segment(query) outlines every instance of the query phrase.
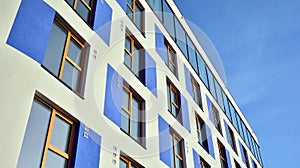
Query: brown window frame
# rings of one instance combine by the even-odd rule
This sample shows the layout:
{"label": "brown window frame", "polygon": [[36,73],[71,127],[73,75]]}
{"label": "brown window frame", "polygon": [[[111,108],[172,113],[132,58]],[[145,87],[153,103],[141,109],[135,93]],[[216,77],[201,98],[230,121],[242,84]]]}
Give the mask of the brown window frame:
{"label": "brown window frame", "polygon": [[[170,90],[170,94],[166,96],[169,96],[170,100],[170,104],[171,102],[170,107],[171,109],[168,109],[168,110],[176,119],[179,115],[180,111],[180,107],[179,103],[180,99],[180,93],[173,83],[168,79],[167,80],[167,86]],[[176,101],[175,103],[172,99],[173,94],[172,96],[173,91],[172,93],[173,90],[175,94]],[[177,112],[173,112],[172,110],[173,109],[172,106],[173,104],[177,110]],[[169,105],[168,106],[169,108]]]}
{"label": "brown window frame", "polygon": [[[130,19],[138,29],[140,31],[143,33],[144,32],[145,22],[144,8],[138,0],[131,0],[132,2],[132,7],[128,2],[127,0],[126,2],[126,6],[132,13],[132,17],[133,18],[129,17]],[[136,10],[136,8],[139,8],[141,12],[140,14],[141,16],[141,24],[142,24],[140,28],[137,24],[136,26],[136,22],[135,13],[137,13]],[[128,15],[127,12],[126,14]]]}
{"label": "brown window frame", "polygon": [[[74,4],[70,4],[66,1],[68,0],[65,0],[65,1],[77,14],[82,20],[90,26],[92,26],[93,12],[95,4],[95,1],[97,0],[90,0],[90,5],[85,2],[85,0],[74,0]],[[89,10],[89,17],[87,22],[77,11],[76,12],[77,7],[78,1],[81,1],[85,7]]]}
{"label": "brown window frame", "polygon": [[204,159],[199,157],[200,158],[199,161],[202,167],[203,168],[211,168],[211,167]]}
{"label": "brown window frame", "polygon": [[127,168],[131,168],[132,165],[137,168],[144,168],[144,167],[134,160],[127,155],[121,151],[120,158],[120,160],[125,161],[123,162],[127,163]]}
{"label": "brown window frame", "polygon": [[228,168],[228,165],[226,157],[226,151],[224,146],[218,139],[218,148],[220,159],[221,168]]}
{"label": "brown window frame", "polygon": [[[205,123],[202,119],[198,114],[195,114],[196,118],[196,128],[198,137],[196,138],[198,138],[198,142],[207,152],[209,151],[208,146],[208,144],[206,138],[207,138],[206,136],[206,132]],[[201,134],[201,139],[202,137],[201,141],[199,138],[199,134]],[[202,128],[200,128],[199,129],[199,124],[200,126],[201,127],[202,125]]]}
{"label": "brown window frame", "polygon": [[[177,56],[175,51],[168,41],[165,38],[164,42],[167,52],[167,56],[168,62],[166,63],[168,67],[175,76],[176,78],[178,74],[177,73]],[[171,65],[174,66],[174,72],[170,66],[171,66]]]}
{"label": "brown window frame", "polygon": [[[172,139],[173,158],[173,160],[174,168],[178,168],[176,166],[176,158],[177,158],[181,161],[182,165],[182,168],[185,168],[185,162],[184,145],[184,139],[179,136],[172,128],[170,128],[170,132]],[[180,154],[176,153],[176,148],[177,144],[175,144],[175,140],[176,141],[180,144],[178,144],[179,148],[180,146],[179,153]]]}

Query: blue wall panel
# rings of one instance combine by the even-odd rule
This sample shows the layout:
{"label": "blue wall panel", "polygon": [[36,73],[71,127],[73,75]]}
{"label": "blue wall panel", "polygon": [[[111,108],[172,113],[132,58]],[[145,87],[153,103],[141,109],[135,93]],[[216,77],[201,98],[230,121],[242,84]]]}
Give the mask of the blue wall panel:
{"label": "blue wall panel", "polygon": [[240,155],[242,158],[243,163],[244,161],[244,164],[246,164],[245,155],[243,149],[243,147],[240,141],[239,140],[240,154],[242,155]]}
{"label": "blue wall panel", "polygon": [[[74,166],[76,168],[92,168],[99,167],[100,151],[101,137],[91,129],[85,129],[85,125],[82,123],[80,123],[78,137],[77,141],[76,156]],[[86,131],[86,138],[84,135]]]}
{"label": "blue wall panel", "polygon": [[192,84],[191,80],[191,76],[190,72],[186,66],[187,65],[184,65],[185,79],[186,84],[186,88],[189,94],[193,97]]}
{"label": "blue wall panel", "polygon": [[112,18],[112,8],[108,5],[106,1],[103,1],[103,4],[101,1],[97,0],[96,3],[95,13],[94,20],[93,29],[105,43],[109,46],[110,44],[111,24]]}
{"label": "blue wall panel", "polygon": [[224,125],[226,132],[226,136],[228,144],[230,144],[231,145],[229,132],[227,123],[226,122],[224,118]]}
{"label": "blue wall panel", "polygon": [[200,163],[200,157],[198,153],[193,149],[193,156],[194,164],[194,168],[202,168],[202,167]]}
{"label": "blue wall panel", "polygon": [[172,162],[171,147],[171,140],[170,129],[168,123],[160,116],[158,116],[159,135],[159,146],[160,156],[160,160],[170,167],[171,167]]}
{"label": "blue wall panel", "polygon": [[127,8],[126,3],[128,1],[124,0],[116,0],[123,10],[126,11]]}
{"label": "blue wall panel", "polygon": [[55,11],[42,0],[22,0],[21,4],[18,11],[10,33],[6,43],[27,55],[39,63],[42,64],[48,41],[53,22],[55,14]]}
{"label": "blue wall panel", "polygon": [[206,135],[208,146],[209,154],[214,158],[215,158],[214,149],[212,138],[212,136],[211,129],[205,124],[206,131]]}
{"label": "blue wall panel", "polygon": [[169,62],[168,61],[167,54],[166,56],[167,51],[164,43],[164,38],[163,34],[157,26],[155,24],[155,47],[156,51],[161,58],[162,58],[165,63]]}
{"label": "blue wall panel", "polygon": [[106,87],[105,95],[104,110],[104,115],[107,117],[118,126],[121,127],[121,117],[122,93],[123,80],[113,68],[108,64],[107,72]]}
{"label": "blue wall panel", "polygon": [[156,67],[156,63],[153,59],[146,50],[145,52],[145,84],[148,89],[157,97],[157,80]]}
{"label": "blue wall panel", "polygon": [[188,103],[185,97],[181,94],[180,96],[182,97],[180,97],[181,109],[182,124],[190,133],[190,129],[189,114],[188,107]]}
{"label": "blue wall panel", "polygon": [[208,96],[206,95],[207,104],[208,110],[209,118],[212,123],[214,123],[214,117],[212,109],[212,103]]}

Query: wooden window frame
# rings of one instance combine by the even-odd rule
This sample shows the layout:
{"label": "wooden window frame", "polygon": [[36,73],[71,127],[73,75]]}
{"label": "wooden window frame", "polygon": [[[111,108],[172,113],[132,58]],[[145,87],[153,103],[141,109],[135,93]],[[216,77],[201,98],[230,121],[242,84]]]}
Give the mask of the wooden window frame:
{"label": "wooden window frame", "polygon": [[[175,50],[171,47],[170,43],[165,39],[164,42],[165,40],[165,46],[167,50],[167,55],[168,59],[167,57],[168,60],[167,65],[168,67],[175,76],[177,77],[177,59]],[[174,66],[174,73],[172,70],[170,66],[172,66],[170,65]]]}
{"label": "wooden window frame", "polygon": [[133,97],[139,101],[139,110],[138,108],[139,114],[139,122],[138,120],[139,129],[138,131],[139,135],[138,139],[133,139],[143,146],[145,146],[145,142],[143,139],[144,135],[145,137],[145,132],[144,127],[145,129],[144,120],[145,114],[141,111],[143,111],[144,103],[145,102],[130,86],[126,83],[124,83],[123,86],[123,90],[125,90],[129,95],[129,105],[128,103],[129,109],[127,109],[122,105],[121,109],[126,113],[129,115],[129,132],[126,132],[126,131],[122,129],[123,131],[131,137],[132,137],[132,122],[133,124],[132,115],[132,101]]}
{"label": "wooden window frame", "polygon": [[212,111],[214,119],[214,124],[216,128],[219,132],[222,136],[222,129],[220,119],[219,112],[215,106],[213,104],[212,107]]}
{"label": "wooden window frame", "polygon": [[144,167],[134,160],[125,154],[121,151],[120,158],[120,160],[124,161],[127,165],[127,168],[131,168],[132,165],[137,168],[144,168]]}
{"label": "wooden window frame", "polygon": [[199,161],[202,167],[203,168],[211,168],[211,167],[204,159],[199,157]]}
{"label": "wooden window frame", "polygon": [[[183,146],[183,141],[182,141],[183,139],[178,136],[174,131],[171,132],[172,136],[172,140],[173,156],[174,168],[178,168],[176,166],[176,158],[178,158],[181,162],[183,167],[185,167],[184,164],[184,154],[183,149],[184,151]],[[175,144],[175,140],[177,140],[179,144],[179,153],[180,154],[176,153],[176,145],[178,144]]]}
{"label": "wooden window frame", "polygon": [[[38,93],[37,96],[34,97],[35,100],[40,102],[51,110],[51,114],[47,132],[44,148],[41,161],[41,168],[44,168],[46,164],[46,162],[48,150],[50,150],[61,157],[65,158],[67,160],[68,166],[69,167],[70,167],[72,155],[72,148],[74,140],[75,133],[76,127],[76,121],[70,117],[64,114],[57,108],[56,108],[51,105],[45,100],[46,98],[42,96],[38,96],[42,94]],[[56,147],[50,143],[51,141],[53,131],[54,123],[56,116],[59,117],[71,125],[71,131],[69,137],[69,143],[67,152],[65,152]]]}
{"label": "wooden window frame", "polygon": [[[52,74],[56,77],[65,85],[77,94],[82,98],[84,93],[85,80],[86,76],[88,58],[89,52],[88,53],[90,45],[86,43],[86,42],[69,24],[58,14],[56,14],[54,19],[53,24],[55,24],[59,27],[66,32],[66,39],[64,42],[63,54],[61,56],[60,54],[61,60],[61,62],[59,66],[59,70],[58,74]],[[77,88],[72,88],[74,87],[70,86],[62,79],[66,61],[67,63],[68,61],[71,65],[73,69],[74,68],[79,71],[79,75],[78,84]],[[80,66],[67,55],[68,53],[71,39],[73,39],[81,48],[81,55]],[[42,65],[43,67],[47,69],[47,66]]]}
{"label": "wooden window frame", "polygon": [[[132,1],[132,5],[131,7],[129,3],[128,5],[128,1],[126,1],[126,5],[128,9],[132,12],[132,18],[130,18],[134,24],[139,30],[139,31],[143,32],[144,30],[145,19],[144,16],[144,10],[145,10],[144,8],[138,0],[130,0]],[[136,20],[135,15],[136,11],[136,7],[137,7],[142,11],[141,14],[141,19],[142,17],[141,24],[142,24],[140,28],[137,24],[136,26]]]}
{"label": "wooden window frame", "polygon": [[[171,109],[168,109],[171,114],[176,118],[177,118],[180,112],[179,109],[180,105],[179,107],[179,96],[180,92],[178,90],[171,81],[167,80],[167,84],[170,90],[170,94],[168,95],[170,99],[170,104],[171,102],[170,107]],[[176,99],[176,101],[175,103],[172,99],[173,94],[172,94],[173,92],[171,91],[174,91]],[[177,110],[177,114],[171,110],[174,110],[172,109],[172,105],[174,105]]]}
{"label": "wooden window frame", "polygon": [[[93,16],[92,18],[93,10],[95,5],[94,5],[96,0],[90,0],[90,4],[89,6],[85,0],[74,0],[74,4],[70,4],[66,1],[68,0],[65,0],[65,1],[77,14],[80,18],[90,26],[92,26],[92,20]],[[88,21],[85,21],[76,10],[77,8],[78,1],[81,1],[86,8],[87,6],[87,8],[89,11],[89,16]]]}
{"label": "wooden window frame", "polygon": [[[125,65],[125,60],[124,61],[125,66],[130,69],[131,73],[132,71],[136,77],[144,84],[143,74],[142,74],[143,72],[144,58],[143,59],[144,53],[142,52],[143,48],[142,46],[134,36],[128,31],[130,30],[126,30],[125,35],[125,41],[127,37],[130,41],[130,49],[128,50],[125,45],[124,48],[124,52],[128,54],[131,58],[131,67],[127,67],[129,66],[126,64]],[[135,51],[134,49],[136,45],[138,50],[137,52],[139,52],[139,65],[138,65],[140,69],[139,68],[138,77],[134,72],[134,60],[136,56],[134,53]],[[124,54],[124,60],[125,58],[125,56]]]}

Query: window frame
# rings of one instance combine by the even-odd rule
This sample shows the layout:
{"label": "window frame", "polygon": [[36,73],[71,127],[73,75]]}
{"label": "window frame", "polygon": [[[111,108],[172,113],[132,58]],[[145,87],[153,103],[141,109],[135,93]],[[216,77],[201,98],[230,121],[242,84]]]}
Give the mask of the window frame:
{"label": "window frame", "polygon": [[[228,168],[228,162],[227,164],[226,154],[225,147],[218,139],[218,149],[220,158],[221,168]],[[226,167],[223,167],[224,166]]]}
{"label": "window frame", "polygon": [[[124,81],[122,89],[123,93],[124,91],[124,90],[129,93],[129,105],[128,103],[129,109],[125,109],[127,108],[123,106],[123,101],[122,103],[121,110],[122,110],[129,115],[129,132],[128,132],[121,127],[120,129],[124,132],[134,140],[138,143],[144,147],[146,146],[144,138],[146,133],[145,130],[145,124],[144,120],[145,120],[144,108],[145,100],[141,98],[141,96],[135,91]],[[136,131],[138,131],[138,135],[137,139],[134,138],[132,134],[132,126],[133,122],[132,115],[132,101],[133,97],[139,102],[138,113],[139,113],[138,116],[139,120],[138,123],[139,129]]]}
{"label": "window frame", "polygon": [[[179,106],[180,98],[180,93],[179,91],[172,82],[168,79],[167,80],[167,86],[170,91],[169,95],[166,95],[169,97],[170,101],[170,103],[172,104],[168,105],[168,110],[172,115],[173,116],[176,118],[179,116],[180,110],[180,104]],[[173,102],[172,97],[173,92],[171,91],[174,91],[176,100],[176,102]],[[172,105],[174,105],[176,109],[176,110],[174,113],[173,110]],[[170,107],[172,109],[169,109],[169,105]]]}
{"label": "window frame", "polygon": [[[144,167],[134,160],[127,155],[121,151],[120,154],[120,155],[119,159],[124,161],[127,165],[126,167],[129,168],[131,168],[132,165],[137,168],[144,168]],[[120,165],[119,166],[120,168]]]}
{"label": "window frame", "polygon": [[[203,109],[202,100],[202,98],[200,86],[198,82],[196,80],[192,75],[190,72],[192,86],[193,98],[197,105],[202,109]],[[197,99],[198,97],[198,101]],[[196,96],[197,95],[199,96]]]}
{"label": "window frame", "polygon": [[[66,38],[64,42],[63,52],[64,53],[60,54],[55,53],[60,57],[61,60],[58,71],[58,74],[55,74],[48,69],[47,65],[43,62],[41,66],[57,78],[66,86],[81,97],[82,98],[83,98],[84,90],[87,68],[89,54],[89,50],[90,46],[89,45],[68,23],[58,14],[55,15],[55,16],[52,24],[56,24],[58,27],[66,32]],[[70,63],[72,67],[79,71],[78,81],[78,85],[77,88],[73,88],[73,86],[68,84],[63,79],[63,75],[65,68],[65,64],[66,62]],[[71,59],[68,55],[70,44],[71,39],[74,39],[76,43],[80,45],[81,49],[81,56],[80,65],[78,65],[75,61]],[[49,43],[46,47],[48,48]],[[45,55],[43,56],[46,56],[46,52]]]}
{"label": "window frame", "polygon": [[[209,152],[208,145],[206,138],[207,138],[206,135],[206,130],[205,123],[202,119],[197,113],[196,116],[196,129],[198,137],[196,138],[198,138],[198,142],[208,153],[208,150]],[[201,136],[201,141],[199,138],[199,133]],[[200,125],[200,129],[199,127]],[[201,127],[202,125],[202,129]]]}
{"label": "window frame", "polygon": [[[171,144],[172,146],[171,147],[173,151],[173,160],[174,168],[178,168],[176,166],[176,160],[177,158],[181,161],[182,167],[183,168],[187,167],[185,165],[185,160],[184,143],[184,139],[179,136],[177,132],[170,127],[170,133],[172,140],[172,144]],[[174,148],[178,145],[179,147],[179,154],[176,153],[176,148]],[[175,141],[179,142],[177,143],[179,144],[175,144]]]}
{"label": "window frame", "polygon": [[[93,12],[95,7],[95,2],[98,0],[90,0],[90,5],[87,4],[87,2],[85,2],[85,0],[74,0],[74,4],[68,4],[70,3],[66,0],[64,0],[75,12],[83,21],[91,27],[92,27],[93,18],[92,14],[93,16]],[[89,10],[89,14],[87,22],[83,17],[82,17],[76,9],[77,9],[77,7],[78,1],[81,1],[85,7]]]}
{"label": "window frame", "polygon": [[[126,14],[134,24],[140,32],[144,35],[143,32],[144,34],[145,26],[145,17],[144,10],[145,10],[141,3],[140,4],[139,0],[131,0],[132,4],[132,5],[131,7],[129,3],[128,4],[128,0],[126,2],[126,6],[131,12],[132,18],[128,16],[128,14],[126,10]],[[140,10],[141,23],[140,27],[141,26],[140,28],[139,25],[136,24],[136,21],[135,14],[139,12],[136,12],[136,8],[137,6]]]}
{"label": "window frame", "polygon": [[250,164],[247,151],[245,147],[242,145],[242,148],[244,155],[245,160],[245,164],[247,168],[250,168]]}
{"label": "window frame", "polygon": [[222,136],[222,129],[220,117],[219,112],[216,107],[212,104],[212,111],[214,119],[214,124],[216,128],[219,132]]}
{"label": "window frame", "polygon": [[[165,37],[164,43],[167,51],[167,58],[168,62],[166,64],[170,70],[175,76],[177,79],[178,71],[177,73],[178,68],[177,59],[177,55],[175,51],[171,45],[166,39]],[[174,72],[172,69],[170,66],[173,66],[174,68]]]}
{"label": "window frame", "polygon": [[229,137],[230,145],[235,152],[236,153],[237,153],[237,149],[236,144],[235,137],[234,133],[231,128],[227,125],[228,129]]}

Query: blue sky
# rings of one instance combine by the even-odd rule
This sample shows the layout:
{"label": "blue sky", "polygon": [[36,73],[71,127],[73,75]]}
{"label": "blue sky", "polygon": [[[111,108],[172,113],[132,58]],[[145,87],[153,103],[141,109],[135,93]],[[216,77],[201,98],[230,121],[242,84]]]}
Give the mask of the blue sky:
{"label": "blue sky", "polygon": [[264,164],[264,167],[271,168],[295,168],[299,167],[300,153],[300,110],[299,110],[300,98],[300,0],[253,0],[249,1],[235,0],[175,0],[175,2],[186,19],[194,23],[205,32],[215,46],[219,53],[224,65],[227,81],[227,86],[254,130],[259,140]]}

